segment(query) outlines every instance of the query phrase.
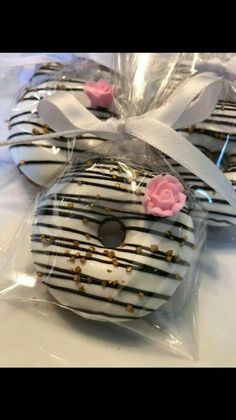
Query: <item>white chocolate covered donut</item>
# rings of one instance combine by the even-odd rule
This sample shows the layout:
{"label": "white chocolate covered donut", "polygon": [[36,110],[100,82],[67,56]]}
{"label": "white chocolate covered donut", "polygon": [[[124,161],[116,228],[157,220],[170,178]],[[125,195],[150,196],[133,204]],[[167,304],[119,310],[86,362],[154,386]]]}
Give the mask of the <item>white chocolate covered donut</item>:
{"label": "white chocolate covered donut", "polygon": [[[84,85],[86,80],[78,78],[71,78],[67,75],[61,77],[60,81],[54,80],[48,80],[57,76],[58,68],[63,69],[63,65],[57,65],[54,67],[51,63],[47,67],[40,70],[32,77],[49,78],[46,82],[40,84],[33,87],[27,88],[19,99],[13,110],[9,119],[9,135],[8,139],[17,139],[34,134],[43,134],[53,132],[38,115],[37,108],[40,100],[50,95],[55,94],[58,90],[69,92],[72,94],[98,118],[104,120],[114,115],[111,109],[97,108],[92,108],[90,99],[84,92]],[[36,143],[15,145],[10,147],[11,156],[18,167],[30,180],[39,185],[46,186],[59,174],[63,165],[68,162],[71,156],[71,148],[66,138],[55,138],[55,140],[43,140]],[[86,151],[104,142],[104,139],[88,134],[77,136],[74,148],[74,156],[84,151]]]}
{"label": "white chocolate covered donut", "polygon": [[[220,101],[210,118],[182,132],[185,137],[190,141],[212,160],[216,162],[219,157],[227,137],[228,133],[232,127],[236,122],[236,103],[230,102],[224,102]],[[189,186],[194,189],[200,201],[202,202],[209,213],[208,218],[209,224],[215,226],[228,226],[236,224],[236,211],[224,200],[220,194],[216,192],[193,174],[176,164],[175,168]],[[225,175],[231,182],[236,191],[236,136],[229,134],[229,141],[221,163],[220,168]]]}
{"label": "white chocolate covered donut", "polygon": [[[193,258],[195,238],[193,223],[187,206],[175,216],[163,218],[145,214],[142,200],[146,183],[156,174],[122,160],[102,158],[84,164],[71,166],[40,201],[33,226],[32,243],[32,253],[35,266],[39,277],[57,301],[82,315],[96,319],[125,320],[140,318],[154,311],[169,300],[185,276]],[[122,236],[116,245],[114,243],[121,228]],[[113,246],[107,246],[107,239],[113,241]]]}
{"label": "white chocolate covered donut", "polygon": [[[236,103],[231,101],[219,101],[213,113],[209,118],[186,129],[179,130],[187,139],[204,153],[208,157],[216,163],[228,134],[230,139],[224,154],[220,168],[225,175],[231,182],[236,192],[236,134],[230,134],[236,123]],[[236,224],[236,211],[224,200],[220,194],[215,191],[203,181],[188,170],[179,165],[178,163],[167,157],[171,164],[181,176],[188,186],[192,188],[208,212],[208,224],[214,226],[230,226]],[[191,66],[188,62],[184,62],[178,69],[169,87],[170,91],[190,75]]]}

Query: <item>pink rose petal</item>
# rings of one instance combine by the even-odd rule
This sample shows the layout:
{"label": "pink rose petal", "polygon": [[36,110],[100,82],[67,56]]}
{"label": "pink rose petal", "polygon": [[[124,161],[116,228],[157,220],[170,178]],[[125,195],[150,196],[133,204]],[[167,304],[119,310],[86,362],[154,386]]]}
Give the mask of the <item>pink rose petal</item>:
{"label": "pink rose petal", "polygon": [[113,100],[113,96],[114,86],[105,80],[100,80],[96,81],[88,81],[84,86],[84,91],[85,93],[89,98],[93,107],[101,107],[106,108],[110,105]]}
{"label": "pink rose petal", "polygon": [[171,175],[167,174],[168,175],[158,175],[153,178],[148,182],[146,186],[144,198],[142,201],[142,203],[147,213],[157,216],[164,217],[171,216],[175,214],[183,208],[185,204],[186,200],[186,195],[181,192],[185,190],[183,186],[178,179]]}

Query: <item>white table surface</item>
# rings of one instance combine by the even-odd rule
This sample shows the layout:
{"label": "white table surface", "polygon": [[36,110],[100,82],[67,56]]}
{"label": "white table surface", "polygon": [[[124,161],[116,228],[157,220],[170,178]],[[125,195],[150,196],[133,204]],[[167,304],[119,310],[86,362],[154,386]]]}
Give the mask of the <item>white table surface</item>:
{"label": "white table surface", "polygon": [[[196,361],[184,359],[165,352],[151,343],[144,343],[132,336],[114,330],[83,319],[74,314],[52,307],[47,313],[39,308],[35,311],[32,306],[13,303],[0,299],[0,366],[132,366],[195,366],[236,366],[236,278],[235,271],[236,229],[225,230],[222,235],[222,229],[209,232],[207,249],[204,256],[204,268],[201,278],[201,283],[199,295],[199,357]],[[35,188],[15,167],[7,148],[0,148],[0,268],[2,263],[1,258],[1,252],[8,247],[21,223],[30,204]],[[5,139],[7,135],[7,127],[4,123],[5,115],[10,103],[10,96],[2,87],[0,82],[0,109],[1,117],[0,138]],[[0,273],[0,287],[3,280]],[[12,93],[14,85],[8,92]]]}

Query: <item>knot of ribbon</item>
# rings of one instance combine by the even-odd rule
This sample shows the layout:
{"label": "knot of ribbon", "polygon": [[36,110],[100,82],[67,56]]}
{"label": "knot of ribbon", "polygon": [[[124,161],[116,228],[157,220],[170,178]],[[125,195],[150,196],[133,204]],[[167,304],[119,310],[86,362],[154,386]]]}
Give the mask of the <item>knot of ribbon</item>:
{"label": "knot of ribbon", "polygon": [[[233,74],[232,63],[227,66],[217,60],[217,63],[210,62],[198,64],[197,68],[202,70],[179,85],[175,91],[163,105],[140,116],[123,119],[111,118],[103,122],[96,117],[69,93],[65,92],[59,92],[40,101],[38,107],[39,116],[59,135],[88,133],[101,136],[107,139],[118,141],[126,135],[136,138],[147,143],[173,159],[196,175],[216,191],[229,203],[236,208],[236,194],[230,182],[220,170],[201,152],[176,130],[199,122],[210,116],[219,100],[225,100],[226,92],[236,103],[236,93],[229,80],[236,80],[236,66]],[[234,132],[233,126],[229,131]]]}

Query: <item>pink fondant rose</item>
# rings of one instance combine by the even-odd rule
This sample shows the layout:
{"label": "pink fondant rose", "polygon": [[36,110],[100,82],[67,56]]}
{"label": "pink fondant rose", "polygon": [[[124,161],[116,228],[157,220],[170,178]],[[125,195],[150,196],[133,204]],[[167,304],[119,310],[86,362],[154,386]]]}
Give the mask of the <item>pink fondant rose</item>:
{"label": "pink fondant rose", "polygon": [[113,99],[113,96],[114,86],[105,80],[100,80],[96,81],[87,81],[84,87],[84,91],[87,95],[91,101],[91,105],[94,107],[100,107],[107,108],[111,103]]}
{"label": "pink fondant rose", "polygon": [[142,203],[147,213],[157,216],[163,217],[172,216],[182,209],[184,207],[186,199],[186,195],[183,193],[184,189],[182,184],[180,183],[178,179],[171,175],[167,174],[168,175],[158,175],[153,178],[148,182],[146,186],[145,195]]}

